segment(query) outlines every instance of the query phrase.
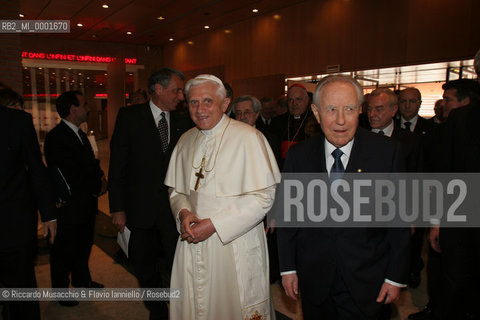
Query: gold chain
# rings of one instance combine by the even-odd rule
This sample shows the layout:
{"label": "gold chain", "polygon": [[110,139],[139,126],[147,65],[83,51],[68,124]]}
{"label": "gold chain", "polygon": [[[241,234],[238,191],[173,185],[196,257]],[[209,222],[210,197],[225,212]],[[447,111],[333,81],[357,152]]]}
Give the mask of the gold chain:
{"label": "gold chain", "polygon": [[[202,159],[201,164],[198,166],[194,166],[194,159],[196,151],[196,144],[200,130],[198,132],[194,142],[194,147],[192,159],[192,168],[195,170],[201,168],[199,167],[204,167],[205,172],[210,172],[214,169],[223,139],[225,133],[230,123],[231,119],[229,117],[228,122],[223,131],[221,137],[217,152],[215,156],[213,165],[210,170],[207,170],[205,166],[206,158],[205,160],[205,153],[204,155]],[[206,153],[207,149],[205,152]]]}

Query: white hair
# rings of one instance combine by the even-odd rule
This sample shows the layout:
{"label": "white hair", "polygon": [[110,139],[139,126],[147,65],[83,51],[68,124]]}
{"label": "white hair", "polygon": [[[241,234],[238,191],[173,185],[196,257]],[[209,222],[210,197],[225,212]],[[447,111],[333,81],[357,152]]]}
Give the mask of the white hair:
{"label": "white hair", "polygon": [[340,82],[346,83],[352,85],[357,95],[359,105],[363,104],[363,98],[364,98],[362,86],[359,84],[357,80],[349,76],[343,75],[329,75],[329,76],[322,78],[319,83],[318,83],[313,96],[313,103],[318,107],[320,97],[321,93],[325,86],[331,83]]}
{"label": "white hair", "polygon": [[185,91],[188,101],[188,97],[190,89],[195,86],[206,83],[208,82],[218,86],[216,93],[222,100],[227,97],[226,96],[226,90],[224,86],[222,81],[217,77],[213,75],[209,74],[201,74],[192,79],[190,79],[187,83],[185,87]]}

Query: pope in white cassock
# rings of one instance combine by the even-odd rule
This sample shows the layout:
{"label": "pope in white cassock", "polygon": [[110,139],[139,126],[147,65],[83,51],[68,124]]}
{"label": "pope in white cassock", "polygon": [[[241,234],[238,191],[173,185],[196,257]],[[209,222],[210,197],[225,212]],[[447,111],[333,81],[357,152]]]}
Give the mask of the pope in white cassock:
{"label": "pope in white cassock", "polygon": [[181,137],[173,152],[164,184],[170,187],[170,202],[180,235],[176,249],[171,278],[171,289],[181,289],[181,299],[171,299],[170,304],[170,319],[274,319],[275,315],[270,295],[267,246],[262,220],[273,204],[276,184],[280,181],[280,174],[273,154],[264,136],[253,127],[223,115],[229,103],[222,81],[213,75],[200,75],[187,82],[185,90],[191,116],[196,125]]}

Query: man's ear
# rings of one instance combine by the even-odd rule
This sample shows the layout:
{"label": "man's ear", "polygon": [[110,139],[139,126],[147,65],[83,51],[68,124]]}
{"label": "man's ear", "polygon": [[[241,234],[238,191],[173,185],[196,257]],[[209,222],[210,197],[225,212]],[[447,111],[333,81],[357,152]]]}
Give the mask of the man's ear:
{"label": "man's ear", "polygon": [[311,104],[311,109],[318,123],[320,124],[320,119],[318,107],[313,104]]}
{"label": "man's ear", "polygon": [[466,97],[460,101],[459,101],[461,105],[461,106],[465,106],[470,104],[470,97],[466,96],[468,97]]}
{"label": "man's ear", "polygon": [[226,112],[231,100],[230,98],[225,98],[223,101],[222,111],[225,113]]}

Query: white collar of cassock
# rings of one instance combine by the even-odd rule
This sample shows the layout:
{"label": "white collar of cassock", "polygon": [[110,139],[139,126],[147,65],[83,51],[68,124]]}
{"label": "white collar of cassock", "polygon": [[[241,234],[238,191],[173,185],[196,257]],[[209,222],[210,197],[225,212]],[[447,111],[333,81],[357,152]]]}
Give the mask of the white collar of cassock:
{"label": "white collar of cassock", "polygon": [[[332,166],[334,162],[334,158],[332,154],[332,152],[338,147],[336,147],[332,144],[325,138],[325,146],[324,148],[325,150],[326,168],[329,175]],[[352,148],[353,146],[354,138],[351,140],[345,145],[339,148],[343,153],[341,157],[341,161],[345,169],[347,167]]]}

